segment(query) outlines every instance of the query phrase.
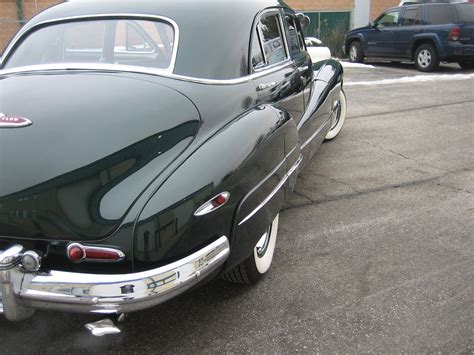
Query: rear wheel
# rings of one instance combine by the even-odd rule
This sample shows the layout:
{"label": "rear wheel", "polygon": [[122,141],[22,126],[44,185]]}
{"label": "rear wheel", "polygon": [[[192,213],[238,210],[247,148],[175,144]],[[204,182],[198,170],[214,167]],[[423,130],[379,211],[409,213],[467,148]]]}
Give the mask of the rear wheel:
{"label": "rear wheel", "polygon": [[438,68],[439,64],[439,59],[436,50],[432,44],[427,44],[427,43],[419,46],[416,51],[415,56],[415,65],[417,69],[423,72],[431,72]]}
{"label": "rear wheel", "polygon": [[349,58],[350,62],[357,63],[362,63],[364,58],[364,55],[362,47],[360,41],[352,41],[349,47]]}
{"label": "rear wheel", "polygon": [[245,284],[255,284],[267,273],[270,268],[272,262],[277,238],[279,218],[279,213],[269,226],[266,232],[261,237],[255,246],[252,254],[245,260],[223,276],[224,280],[236,283]]}
{"label": "rear wheel", "polygon": [[331,121],[331,126],[330,130],[326,136],[324,140],[328,141],[335,139],[341,131],[345,122],[346,115],[347,111],[347,105],[346,98],[345,94],[343,90],[341,90],[339,95],[338,102],[339,104],[337,109],[334,113],[334,117]]}
{"label": "rear wheel", "polygon": [[470,70],[474,69],[474,61],[463,61],[458,63],[461,68],[465,70]]}

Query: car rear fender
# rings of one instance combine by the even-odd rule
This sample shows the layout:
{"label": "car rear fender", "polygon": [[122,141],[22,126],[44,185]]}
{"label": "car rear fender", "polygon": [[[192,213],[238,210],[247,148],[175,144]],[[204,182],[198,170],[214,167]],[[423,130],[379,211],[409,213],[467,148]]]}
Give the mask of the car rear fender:
{"label": "car rear fender", "polygon": [[[199,147],[185,162],[180,165],[149,200],[136,221],[134,235],[134,264],[136,270],[146,270],[180,258],[210,243],[223,235],[229,237],[231,244],[231,258],[241,250],[247,236],[241,237],[232,232],[233,221],[242,215],[235,210],[241,210],[242,201],[249,192],[285,158],[285,132],[290,128],[296,133],[295,127],[288,128],[292,123],[289,118],[283,119],[275,114],[274,110],[269,106],[259,106],[248,111],[224,127]],[[230,192],[230,198],[222,207],[203,215],[195,215],[198,208],[222,192]],[[285,165],[273,173],[272,181],[282,179],[287,171]],[[262,190],[249,206],[245,208],[250,209],[266,191]],[[277,207],[282,208],[284,198]]]}

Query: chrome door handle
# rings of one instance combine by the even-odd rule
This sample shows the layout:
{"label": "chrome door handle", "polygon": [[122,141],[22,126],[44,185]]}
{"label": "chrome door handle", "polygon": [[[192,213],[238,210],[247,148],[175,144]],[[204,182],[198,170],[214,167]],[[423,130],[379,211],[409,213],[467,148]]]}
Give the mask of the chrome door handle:
{"label": "chrome door handle", "polygon": [[276,86],[278,84],[275,82],[269,82],[271,83],[263,84],[259,84],[257,87],[257,91],[262,91],[268,89],[269,89]]}
{"label": "chrome door handle", "polygon": [[309,68],[309,67],[307,64],[306,66],[300,67],[298,67],[298,69],[300,73],[306,72]]}

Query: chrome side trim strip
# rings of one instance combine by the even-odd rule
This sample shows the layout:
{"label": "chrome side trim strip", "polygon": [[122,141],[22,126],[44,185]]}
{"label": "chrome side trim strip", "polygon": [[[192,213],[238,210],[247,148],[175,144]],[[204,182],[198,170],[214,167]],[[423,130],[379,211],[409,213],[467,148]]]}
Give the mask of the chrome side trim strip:
{"label": "chrome side trim strip", "polygon": [[[115,14],[106,14],[86,15],[66,17],[40,22],[28,29],[18,37],[17,35],[5,50],[0,63],[0,67],[3,67],[4,61],[10,56],[11,52],[16,45],[32,32],[43,26],[52,25],[69,21],[83,20],[88,19],[86,20],[108,19],[106,18],[115,19],[126,19],[157,20],[171,24],[174,30],[174,43],[170,66],[165,69],[154,69],[154,71],[172,73],[175,66],[179,43],[180,35],[179,27],[175,21],[169,18],[163,16],[143,14],[119,13]],[[0,70],[0,75],[4,73]]]}
{"label": "chrome side trim strip", "polygon": [[97,63],[69,63],[47,64],[27,66],[0,70],[0,75],[4,75],[28,73],[45,71],[76,70],[111,72],[120,72],[144,74],[158,76],[182,81],[208,85],[235,85],[248,82],[274,73],[293,65],[292,61],[285,61],[276,66],[272,66],[266,70],[260,71],[254,74],[234,79],[215,79],[197,78],[174,74],[166,70],[135,66]]}
{"label": "chrome side trim strip", "polygon": [[267,204],[276,194],[282,187],[294,172],[297,170],[303,159],[303,156],[300,154],[299,158],[289,171],[285,175],[284,177],[275,188],[257,207],[246,217],[238,224],[239,226],[243,224],[249,220],[251,218]]}
{"label": "chrome side trim strip", "polygon": [[319,133],[325,128],[328,122],[330,122],[334,113],[333,111],[329,116],[328,118],[318,129],[303,145],[302,143],[301,149],[303,149],[314,140]]}
{"label": "chrome side trim strip", "polygon": [[267,175],[251,190],[250,191],[246,196],[250,196],[251,195],[256,191],[267,181],[277,172],[286,161],[289,156],[298,148],[297,144],[295,147],[291,149],[291,150],[279,164]]}

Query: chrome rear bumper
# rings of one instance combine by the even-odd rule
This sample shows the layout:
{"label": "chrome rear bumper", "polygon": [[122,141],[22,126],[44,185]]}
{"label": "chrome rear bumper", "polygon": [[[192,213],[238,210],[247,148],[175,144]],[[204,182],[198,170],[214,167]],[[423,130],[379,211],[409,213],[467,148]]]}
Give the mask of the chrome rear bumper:
{"label": "chrome rear bumper", "polygon": [[22,251],[22,246],[14,246],[5,251],[0,251],[0,313],[4,314],[7,319],[14,321],[25,319],[32,315],[35,309],[53,310],[84,313],[109,314],[116,314],[137,311],[154,306],[172,298],[188,289],[213,272],[224,263],[230,252],[229,243],[227,237],[223,236],[208,246],[185,258],[168,265],[149,271],[131,274],[107,275],[86,274],[56,271],[52,271],[47,274],[32,274],[23,272],[19,263]]}

